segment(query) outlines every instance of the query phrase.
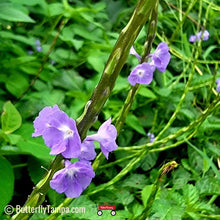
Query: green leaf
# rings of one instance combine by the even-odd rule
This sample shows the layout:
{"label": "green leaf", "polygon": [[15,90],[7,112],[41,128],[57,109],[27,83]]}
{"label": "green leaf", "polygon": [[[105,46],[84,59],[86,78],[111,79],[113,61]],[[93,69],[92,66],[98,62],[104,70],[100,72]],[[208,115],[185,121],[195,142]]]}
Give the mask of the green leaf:
{"label": "green leaf", "polygon": [[150,195],[154,185],[152,184],[150,185],[146,185],[141,192],[142,200],[145,207],[146,207],[147,201]]}
{"label": "green leaf", "polygon": [[1,120],[2,128],[3,131],[8,134],[11,133],[16,130],[20,127],[22,122],[22,118],[21,118],[20,114],[15,107],[10,101],[9,101],[5,103],[3,107],[3,112],[1,116]]}
{"label": "green leaf", "polygon": [[132,114],[128,114],[127,118],[126,119],[126,124],[132,128],[136,131],[141,134],[146,135],[146,133],[143,127],[142,127],[140,122],[136,116]]}
{"label": "green leaf", "polygon": [[143,189],[144,187],[147,183],[147,179],[145,175],[141,174],[133,174],[131,175],[123,181],[122,186],[125,187],[131,187],[139,189]]}
{"label": "green leaf", "polygon": [[216,195],[220,195],[220,188],[219,179],[218,179],[213,176],[214,177],[210,176],[207,176],[201,179],[196,182],[196,186],[199,192],[202,196]]}
{"label": "green leaf", "polygon": [[2,213],[5,207],[11,199],[13,194],[14,184],[14,175],[13,170],[11,165],[4,157],[0,156],[0,168],[1,166],[0,173],[0,196],[0,213]]}
{"label": "green leaf", "polygon": [[27,153],[32,155],[40,159],[46,159],[50,160],[55,156],[50,155],[50,148],[45,145],[43,140],[41,137],[33,138],[32,135],[34,129],[32,124],[26,124],[23,124],[19,130],[18,129],[17,134],[20,134],[22,137],[17,144],[17,145],[22,152],[23,153],[27,154]]}
{"label": "green leaf", "polygon": [[36,184],[40,181],[42,177],[45,173],[47,168],[49,167],[49,162],[51,161],[47,160],[41,160],[31,156],[28,159],[28,171],[32,181],[33,181],[34,184]]}
{"label": "green leaf", "polygon": [[184,186],[183,191],[183,196],[187,205],[190,207],[194,205],[199,199],[199,193],[196,187],[191,184],[188,184]]}
{"label": "green leaf", "polygon": [[8,91],[16,97],[18,98],[28,87],[29,85],[28,81],[23,75],[16,73],[12,73],[14,74],[10,75],[6,83],[6,87]]}
{"label": "green leaf", "polygon": [[145,87],[141,87],[138,91],[138,94],[144,97],[149,98],[156,99],[157,97],[151,90]]}
{"label": "green leaf", "polygon": [[152,214],[151,219],[169,220],[174,220],[172,219],[178,220],[182,220],[182,217],[184,213],[184,208],[173,204],[172,201],[163,199],[159,199],[161,200],[155,200],[155,202],[153,204],[152,210],[153,216]]}
{"label": "green leaf", "polygon": [[156,164],[158,156],[158,153],[151,153],[149,154],[148,154],[142,159],[141,164],[141,168],[145,171],[147,171],[153,167],[154,167],[155,163]]}
{"label": "green leaf", "polygon": [[1,3],[0,6],[0,19],[7,20],[7,21],[24,22],[29,22],[34,23],[35,21],[30,17],[22,11],[14,7],[13,6],[13,5],[6,3]]}

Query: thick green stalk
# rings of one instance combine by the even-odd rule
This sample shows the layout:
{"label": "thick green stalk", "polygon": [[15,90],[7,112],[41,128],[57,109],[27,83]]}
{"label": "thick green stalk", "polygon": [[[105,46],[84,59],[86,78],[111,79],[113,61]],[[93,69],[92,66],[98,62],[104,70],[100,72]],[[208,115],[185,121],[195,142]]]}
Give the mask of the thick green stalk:
{"label": "thick green stalk", "polygon": [[[47,172],[41,180],[34,188],[34,189],[23,207],[27,207],[27,209],[30,207],[36,207],[40,205],[45,200],[45,196],[50,187],[49,184],[49,182],[53,176],[55,172],[63,167],[63,162],[62,164],[63,157],[60,155],[58,155],[53,161],[50,167]],[[21,213],[17,212],[12,218],[12,220],[25,220],[30,218],[30,216],[34,213]]]}
{"label": "thick green stalk", "polygon": [[[153,41],[155,37],[156,33],[157,24],[158,10],[159,1],[156,1],[154,6],[152,9],[151,13],[151,17],[149,23],[148,31],[145,43],[144,48],[143,54],[140,63],[141,63],[145,62],[147,59],[147,57],[150,53]],[[117,119],[115,126],[117,130],[118,134],[119,134],[129,112],[139,88],[139,84],[137,84],[131,88],[128,94],[124,104],[121,110],[120,111],[119,116]]]}
{"label": "thick green stalk", "polygon": [[[116,80],[128,56],[131,47],[138,35],[144,25],[148,19],[151,11],[155,4],[155,0],[139,0],[139,1],[129,22],[125,28],[123,29],[109,58],[106,65],[102,76],[99,83],[95,89],[91,98],[87,104],[85,110],[83,114],[78,120],[77,127],[82,140],[84,139],[88,130],[97,118],[102,108],[109,96],[114,86]],[[49,188],[49,182],[56,171],[61,168],[60,164],[62,160],[62,155],[55,158],[54,166],[52,164],[51,168],[46,175],[38,184],[27,201],[25,206],[35,207],[39,205],[44,201],[44,197],[47,192]],[[32,214],[30,213],[17,213],[12,219],[28,219]],[[66,204],[73,200],[67,199]]]}
{"label": "thick green stalk", "polygon": [[98,116],[102,108],[109,96],[114,86],[116,80],[129,54],[130,49],[138,35],[140,31],[148,19],[152,9],[155,5],[155,0],[139,0],[134,12],[128,24],[122,31],[118,39],[108,60],[99,83],[95,89],[90,100],[89,101],[82,116],[78,120],[78,130],[81,135],[82,139],[84,139],[86,135],[87,131],[97,119]]}

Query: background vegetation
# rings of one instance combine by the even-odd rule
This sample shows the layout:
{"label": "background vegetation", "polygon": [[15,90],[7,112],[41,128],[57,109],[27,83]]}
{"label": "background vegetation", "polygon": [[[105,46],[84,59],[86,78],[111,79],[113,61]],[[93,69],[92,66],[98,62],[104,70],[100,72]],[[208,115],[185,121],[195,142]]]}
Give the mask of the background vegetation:
{"label": "background vegetation", "polygon": [[[73,201],[70,206],[86,207],[86,214],[74,214],[74,219],[94,219],[98,217],[96,205],[106,202],[116,205],[116,219],[138,219],[145,207],[149,196],[158,177],[159,170],[165,163],[176,160],[178,167],[162,177],[156,196],[152,199],[153,203],[149,215],[149,219],[220,219],[219,194],[220,196],[220,176],[219,169],[220,143],[219,132],[220,128],[219,95],[216,91],[216,79],[220,77],[219,67],[220,17],[219,0],[196,0],[192,1],[173,0],[159,2],[157,32],[153,45],[153,50],[163,40],[170,46],[171,60],[165,73],[155,72],[153,82],[149,85],[140,87],[122,130],[117,140],[119,149],[110,155],[110,159],[102,163],[96,171],[96,175],[88,189],[78,198]],[[41,137],[32,139],[33,121],[43,107],[56,104],[71,117],[77,119],[82,113],[84,108],[100,78],[106,62],[121,31],[129,21],[137,1],[132,0],[76,1],[40,0],[36,1],[18,0],[1,0],[0,5],[0,104],[1,113],[0,148],[0,209],[3,219],[11,218],[3,212],[7,204],[14,206],[24,204],[34,185],[39,182],[54,157],[49,154],[50,149],[46,147]],[[90,133],[97,130],[102,122],[111,117],[116,120],[119,112],[124,103],[130,88],[127,78],[132,68],[139,64],[135,57],[129,56],[117,80],[114,88],[97,121],[90,130]],[[129,162],[138,153],[138,148],[133,147],[149,143],[148,131],[158,136],[159,144],[152,146],[142,159],[121,179],[110,186],[94,193],[96,187],[113,179]],[[210,34],[209,40],[202,42],[196,46],[188,42],[190,36],[203,28],[208,30]],[[50,189],[43,205],[59,206],[65,196]],[[134,43],[137,52],[142,53],[148,27],[147,23]],[[45,219],[45,214],[33,214],[32,219]],[[112,219],[108,211],[104,211],[101,218]],[[59,216],[60,219],[71,219],[69,214]],[[198,56],[193,69],[190,65],[194,61],[195,55]],[[175,120],[170,122],[174,114]],[[164,133],[159,133],[165,128]]]}

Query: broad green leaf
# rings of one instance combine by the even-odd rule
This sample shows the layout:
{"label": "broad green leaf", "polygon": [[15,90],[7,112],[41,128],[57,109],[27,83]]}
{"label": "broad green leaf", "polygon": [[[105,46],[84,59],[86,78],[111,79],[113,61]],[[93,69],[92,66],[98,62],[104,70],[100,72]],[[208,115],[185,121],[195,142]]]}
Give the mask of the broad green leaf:
{"label": "broad green leaf", "polygon": [[147,201],[150,195],[154,185],[153,184],[151,185],[146,185],[141,192],[142,198],[143,203],[146,208]]}
{"label": "broad green leaf", "polygon": [[50,148],[45,145],[43,139],[40,137],[32,137],[32,133],[34,132],[34,129],[32,124],[24,123],[21,127],[16,133],[22,136],[17,144],[18,148],[23,152],[21,153],[27,154],[27,153],[32,155],[40,159],[46,159],[51,160],[54,156],[49,154],[50,152]]}
{"label": "broad green leaf", "polygon": [[18,9],[12,5],[7,3],[1,3],[0,6],[0,19],[7,20],[7,21],[22,22],[27,22],[34,23],[35,21],[30,17],[22,11]]}
{"label": "broad green leaf", "polygon": [[138,92],[138,94],[144,97],[149,98],[156,99],[157,96],[149,89],[145,87],[141,87]]}
{"label": "broad green leaf", "polygon": [[145,175],[141,174],[133,174],[131,175],[124,180],[123,181],[122,185],[123,187],[127,187],[127,186],[139,189],[143,189],[144,187],[147,183],[147,177]]}
{"label": "broad green leaf", "polygon": [[14,175],[13,170],[11,165],[4,157],[0,156],[0,178],[1,176],[0,181],[0,212],[1,214],[4,210],[4,207],[9,203],[11,199],[13,194],[14,184]]}
{"label": "broad green leaf", "polygon": [[62,14],[64,12],[63,5],[62,3],[51,3],[53,4],[49,4],[49,15],[52,16],[56,16]]}
{"label": "broad green leaf", "polygon": [[3,112],[1,116],[1,120],[2,128],[3,131],[8,134],[13,132],[18,129],[21,125],[22,121],[20,114],[15,107],[10,101],[9,101],[5,103],[3,107]]}
{"label": "broad green leaf", "polygon": [[28,87],[29,85],[28,81],[22,74],[16,73],[12,73],[14,74],[10,75],[6,83],[6,87],[8,91],[16,97],[18,98]]}
{"label": "broad green leaf", "polygon": [[49,166],[50,160],[41,160],[37,158],[30,156],[28,159],[28,171],[32,181],[33,181],[34,184],[37,184],[41,179],[44,174],[45,174],[46,170]]}
{"label": "broad green leaf", "polygon": [[126,124],[130,126],[132,128],[139,133],[143,135],[146,135],[146,133],[143,127],[142,127],[140,122],[136,116],[132,114],[128,114],[127,118],[126,119]]}

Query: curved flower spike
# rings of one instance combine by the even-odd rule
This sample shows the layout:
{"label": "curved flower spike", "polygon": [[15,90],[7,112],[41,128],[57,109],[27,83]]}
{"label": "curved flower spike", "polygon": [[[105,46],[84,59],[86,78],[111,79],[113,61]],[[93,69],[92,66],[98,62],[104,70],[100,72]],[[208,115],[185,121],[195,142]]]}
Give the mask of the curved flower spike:
{"label": "curved flower spike", "polygon": [[150,84],[152,82],[153,78],[153,72],[155,71],[155,67],[149,63],[143,63],[138,65],[133,69],[128,78],[129,83],[133,86],[138,83],[141,84]]}
{"label": "curved flower spike", "polygon": [[75,120],[69,118],[67,114],[59,109],[58,105],[54,105],[53,108],[49,107],[46,107],[40,111],[39,116],[34,120],[34,124],[35,132],[31,135],[34,137],[42,135],[43,138],[46,145],[51,148],[50,154],[54,155],[61,154],[66,158],[76,158],[79,156],[81,147],[81,142],[76,125]]}
{"label": "curved flower spike", "polygon": [[65,161],[65,168],[62,169],[56,172],[53,177],[50,183],[51,188],[55,190],[59,193],[65,193],[66,196],[70,198],[75,198],[79,197],[84,190],[88,187],[91,182],[92,178],[94,178],[95,174],[93,170],[91,165],[88,163],[81,162],[79,161],[72,164],[69,160]]}
{"label": "curved flower spike", "polygon": [[114,125],[111,124],[111,118],[109,119],[101,125],[97,133],[93,135],[87,136],[86,140],[93,141],[98,141],[100,144],[101,149],[103,154],[105,155],[106,159],[108,159],[109,152],[113,151],[113,150],[117,149],[118,145],[116,143],[117,131]]}
{"label": "curved flower spike", "polygon": [[164,42],[161,42],[157,47],[154,53],[150,54],[149,57],[151,57],[151,60],[150,64],[155,66],[160,72],[165,72],[166,68],[170,61],[170,56],[169,49],[168,45]]}

